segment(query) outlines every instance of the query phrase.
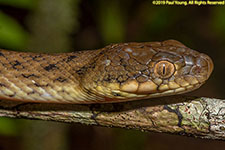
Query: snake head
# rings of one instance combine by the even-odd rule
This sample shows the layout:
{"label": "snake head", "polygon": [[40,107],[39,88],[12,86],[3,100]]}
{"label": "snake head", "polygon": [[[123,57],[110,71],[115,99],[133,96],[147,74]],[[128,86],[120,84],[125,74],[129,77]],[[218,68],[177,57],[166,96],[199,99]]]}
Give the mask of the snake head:
{"label": "snake head", "polygon": [[92,60],[92,67],[89,67],[83,79],[83,86],[89,91],[98,95],[104,96],[108,99],[128,100],[139,99],[170,95],[183,93],[191,91],[201,86],[209,77],[213,69],[213,63],[209,56],[198,52],[191,49],[179,42],[174,40],[169,40],[162,42],[131,43],[115,44],[103,48],[96,59]]}

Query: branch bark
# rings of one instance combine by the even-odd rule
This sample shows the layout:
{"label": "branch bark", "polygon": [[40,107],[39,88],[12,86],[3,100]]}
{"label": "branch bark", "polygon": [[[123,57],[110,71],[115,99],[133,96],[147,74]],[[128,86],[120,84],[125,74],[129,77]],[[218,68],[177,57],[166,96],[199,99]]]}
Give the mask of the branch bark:
{"label": "branch bark", "polygon": [[77,123],[109,127],[117,127],[129,129],[135,129],[143,131],[148,131],[168,133],[191,136],[203,138],[225,140],[225,100],[212,98],[179,96],[170,96],[172,97],[167,97],[145,100],[120,103],[104,104],[81,105],[63,104],[47,104],[14,102],[2,100],[0,102],[0,116],[16,118],[36,119],[72,123]]}

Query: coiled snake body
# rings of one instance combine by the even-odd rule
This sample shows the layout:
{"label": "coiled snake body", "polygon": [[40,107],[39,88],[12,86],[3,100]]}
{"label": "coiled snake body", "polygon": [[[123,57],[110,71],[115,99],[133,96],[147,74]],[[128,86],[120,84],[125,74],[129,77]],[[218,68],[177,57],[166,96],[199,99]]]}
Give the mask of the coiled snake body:
{"label": "coiled snake body", "polygon": [[179,42],[174,40],[169,40],[162,42],[130,43],[113,44],[101,49],[90,51],[82,51],[70,53],[52,54],[42,54],[18,52],[0,50],[0,98],[10,100],[36,102],[59,103],[101,103],[125,101],[178,94],[191,91],[201,86],[209,77],[213,69],[213,64],[211,59],[206,55],[190,49]]}

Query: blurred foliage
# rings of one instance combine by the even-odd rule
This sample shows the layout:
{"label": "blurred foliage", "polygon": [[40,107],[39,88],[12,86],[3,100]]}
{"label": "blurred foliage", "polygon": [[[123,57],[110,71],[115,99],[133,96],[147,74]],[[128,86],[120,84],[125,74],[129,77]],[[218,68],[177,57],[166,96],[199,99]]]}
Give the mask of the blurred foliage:
{"label": "blurred foliage", "polygon": [[145,144],[147,140],[147,133],[143,133],[138,131],[126,131],[126,133],[120,130],[116,130],[113,132],[117,132],[117,136],[116,143],[114,147],[115,150],[141,150],[145,148]]}
{"label": "blurred foliage", "polygon": [[[163,7],[155,8],[157,7],[151,8],[150,6],[152,5],[146,5],[144,9],[143,8],[144,14],[152,14],[150,15],[144,15],[143,21],[144,20],[145,20],[145,24],[144,29],[146,29],[149,33],[155,31],[154,33],[156,34],[159,32],[157,31],[165,30],[174,24],[175,21],[176,23],[176,19],[178,19],[180,15],[181,14],[177,14],[173,9],[175,9],[177,8]],[[183,16],[184,18],[184,13]]]}
{"label": "blurred foliage", "polygon": [[15,120],[8,118],[2,118],[1,116],[0,121],[0,135],[6,135],[10,136],[8,135],[14,136],[18,134],[18,127],[15,123]]}
{"label": "blurred foliage", "polygon": [[[103,41],[107,44],[114,42],[122,42],[126,39],[124,39],[125,33],[125,18],[123,10],[119,4],[119,1],[110,1],[100,0],[99,3],[98,13],[98,17],[96,18],[99,22],[99,26],[102,36]],[[105,7],[107,4],[107,9],[105,9]]]}
{"label": "blurred foliage", "polygon": [[[216,8],[215,7],[213,14],[213,18],[212,25],[216,34],[221,36],[221,38],[224,38],[225,32],[225,18],[224,20],[225,16],[225,9],[223,8],[218,8],[220,7]],[[221,19],[222,18],[224,19]]]}
{"label": "blurred foliage", "polygon": [[28,34],[14,19],[1,12],[0,13],[0,45],[4,46],[2,47],[11,48],[20,49],[25,47],[26,43],[27,45]]}
{"label": "blurred foliage", "polygon": [[30,35],[28,48],[33,51],[42,52],[52,53],[59,52],[68,52],[71,46],[71,39],[69,35],[77,30],[78,26],[78,20],[77,22],[78,14],[78,5],[80,0],[53,0],[55,1],[49,0],[39,0],[39,4],[31,16],[29,16],[28,21],[29,19],[28,25],[30,29],[31,35]]}
{"label": "blurred foliage", "polygon": [[0,0],[0,4],[2,4],[11,6],[16,7],[29,9],[28,8],[30,9],[34,7],[35,6],[36,6],[38,0]]}

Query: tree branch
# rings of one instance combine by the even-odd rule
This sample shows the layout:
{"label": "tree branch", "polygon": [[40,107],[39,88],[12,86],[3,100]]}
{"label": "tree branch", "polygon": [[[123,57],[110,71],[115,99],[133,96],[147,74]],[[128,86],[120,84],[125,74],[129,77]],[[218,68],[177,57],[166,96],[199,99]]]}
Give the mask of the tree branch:
{"label": "tree branch", "polygon": [[211,98],[199,97],[175,96],[167,97],[145,100],[120,103],[104,104],[82,105],[60,104],[48,104],[15,102],[0,100],[0,116],[16,118],[36,119],[56,121],[70,123],[80,123],[89,125],[93,125],[111,127],[117,127],[129,129],[137,129],[143,131],[151,131],[185,135],[203,138],[225,140],[225,100]]}

